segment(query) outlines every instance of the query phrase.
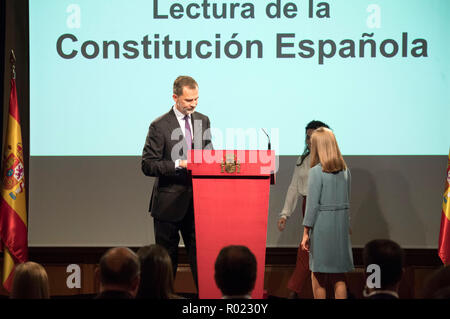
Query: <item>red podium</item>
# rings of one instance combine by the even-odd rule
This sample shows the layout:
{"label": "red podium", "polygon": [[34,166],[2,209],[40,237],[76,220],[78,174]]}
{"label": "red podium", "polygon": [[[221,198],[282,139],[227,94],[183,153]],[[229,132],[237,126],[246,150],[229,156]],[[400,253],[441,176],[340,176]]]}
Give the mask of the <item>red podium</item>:
{"label": "red podium", "polygon": [[215,284],[214,275],[214,266],[217,255],[224,246],[231,245],[245,245],[253,252],[257,260],[257,277],[254,290],[251,297],[260,300],[263,296],[266,243],[270,183],[274,184],[275,160],[274,151],[265,151],[191,150],[188,157],[188,170],[192,173],[197,251],[198,281],[199,299],[221,299],[221,293]]}

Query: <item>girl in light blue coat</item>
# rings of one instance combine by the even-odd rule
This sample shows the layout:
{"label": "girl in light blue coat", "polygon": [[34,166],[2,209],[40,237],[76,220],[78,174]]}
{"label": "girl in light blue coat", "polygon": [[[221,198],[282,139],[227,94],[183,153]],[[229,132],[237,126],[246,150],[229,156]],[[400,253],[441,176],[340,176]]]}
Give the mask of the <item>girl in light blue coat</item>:
{"label": "girl in light blue coat", "polygon": [[312,288],[315,299],[326,299],[326,284],[328,280],[333,285],[336,299],[347,299],[347,290],[345,280],[345,273],[354,269],[350,237],[349,205],[350,195],[351,175],[341,154],[333,132],[326,128],[319,128],[312,133],[311,140],[311,169],[309,173],[308,190],[308,197],[305,216],[303,223],[304,231],[302,242],[302,249],[308,251],[310,256],[309,265],[312,272]]}

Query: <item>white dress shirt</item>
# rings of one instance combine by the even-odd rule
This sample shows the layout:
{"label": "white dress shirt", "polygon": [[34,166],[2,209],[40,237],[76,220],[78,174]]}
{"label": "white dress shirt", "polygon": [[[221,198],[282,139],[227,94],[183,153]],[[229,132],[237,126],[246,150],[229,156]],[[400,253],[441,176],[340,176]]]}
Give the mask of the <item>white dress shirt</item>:
{"label": "white dress shirt", "polygon": [[308,188],[308,179],[310,167],[310,154],[304,159],[303,164],[299,165],[301,161],[301,155],[297,160],[297,164],[294,171],[290,185],[287,192],[285,201],[283,209],[280,214],[280,216],[286,219],[290,217],[295,209],[297,204],[298,200],[304,196],[307,196]]}

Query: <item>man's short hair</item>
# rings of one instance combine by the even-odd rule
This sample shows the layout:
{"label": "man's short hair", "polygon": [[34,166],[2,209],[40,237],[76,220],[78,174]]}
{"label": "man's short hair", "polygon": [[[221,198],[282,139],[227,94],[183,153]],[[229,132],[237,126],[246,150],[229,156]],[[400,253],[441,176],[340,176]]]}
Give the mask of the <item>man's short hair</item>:
{"label": "man's short hair", "polygon": [[380,267],[381,275],[381,288],[383,289],[394,285],[400,281],[403,271],[404,257],[404,253],[401,247],[394,241],[386,239],[378,239],[368,242],[365,246],[363,252],[363,260],[366,269],[369,264],[375,264]]}
{"label": "man's short hair", "polygon": [[105,285],[118,285],[126,287],[132,287],[133,282],[140,273],[140,264],[139,259],[133,251],[126,247],[110,248],[101,258],[99,263],[100,277],[101,283]]}
{"label": "man's short hair", "polygon": [[257,272],[257,264],[255,256],[247,247],[231,245],[223,248],[218,255],[215,264],[215,280],[218,287],[224,295],[232,296],[249,294],[253,289],[255,284]]}
{"label": "man's short hair", "polygon": [[193,89],[198,88],[198,84],[197,83],[192,77],[188,76],[178,76],[174,82],[173,87],[173,94],[180,96],[183,94],[183,87],[188,87],[189,89]]}

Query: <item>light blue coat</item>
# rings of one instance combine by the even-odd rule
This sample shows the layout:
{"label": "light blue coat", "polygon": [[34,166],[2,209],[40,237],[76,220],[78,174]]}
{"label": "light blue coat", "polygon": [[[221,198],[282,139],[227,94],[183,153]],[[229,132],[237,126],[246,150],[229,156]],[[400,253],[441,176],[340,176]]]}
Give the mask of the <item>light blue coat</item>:
{"label": "light blue coat", "polygon": [[319,164],[310,169],[309,173],[308,194],[306,206],[306,210],[303,225],[312,228],[310,232],[310,255],[309,264],[311,272],[328,273],[341,273],[348,272],[354,269],[350,237],[349,232],[350,224],[349,209],[351,182],[351,177],[349,169],[335,173],[326,173],[322,171],[322,166]]}

